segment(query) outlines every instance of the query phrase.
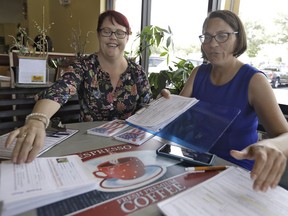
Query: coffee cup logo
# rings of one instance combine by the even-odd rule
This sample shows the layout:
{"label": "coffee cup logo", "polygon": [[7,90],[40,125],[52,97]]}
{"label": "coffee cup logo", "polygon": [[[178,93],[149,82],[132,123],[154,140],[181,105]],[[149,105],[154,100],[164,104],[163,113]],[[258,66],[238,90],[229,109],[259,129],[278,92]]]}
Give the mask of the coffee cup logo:
{"label": "coffee cup logo", "polygon": [[97,166],[98,170],[93,173],[96,177],[101,178],[106,178],[104,179],[111,178],[115,178],[125,180],[129,180],[138,178],[144,175],[145,173],[145,166],[141,160],[136,157],[123,157],[122,158],[118,158],[118,159],[113,161],[109,161],[102,163]]}

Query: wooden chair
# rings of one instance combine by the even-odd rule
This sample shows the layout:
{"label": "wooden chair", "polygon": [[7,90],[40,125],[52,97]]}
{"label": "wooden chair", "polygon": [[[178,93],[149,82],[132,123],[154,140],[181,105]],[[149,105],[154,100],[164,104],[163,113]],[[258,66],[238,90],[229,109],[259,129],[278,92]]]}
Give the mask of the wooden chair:
{"label": "wooden chair", "polygon": [[[46,88],[0,88],[0,134],[6,133],[24,125],[26,116],[32,112],[33,107],[35,103],[34,96],[40,91],[44,90]],[[68,101],[53,117],[59,117],[63,124],[70,123],[79,122],[80,108],[77,95]]]}

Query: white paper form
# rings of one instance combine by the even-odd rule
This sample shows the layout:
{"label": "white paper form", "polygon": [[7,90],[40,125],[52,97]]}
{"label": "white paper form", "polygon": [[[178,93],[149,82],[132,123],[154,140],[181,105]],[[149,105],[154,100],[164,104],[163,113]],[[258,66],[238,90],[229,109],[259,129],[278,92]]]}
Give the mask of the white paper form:
{"label": "white paper form", "polygon": [[287,216],[288,208],[288,191],[278,186],[274,189],[269,189],[266,193],[262,192],[257,192],[252,189],[253,182],[250,178],[250,174],[246,171],[239,168],[231,167],[230,168],[200,184],[193,187],[182,193],[162,202],[158,203],[158,206],[165,215],[171,215],[175,216],[196,215],[206,216],[217,215],[226,215],[241,216],[245,215],[254,216]]}
{"label": "white paper form", "polygon": [[[32,161],[31,163],[15,164],[14,163],[5,161],[1,163],[1,183],[0,190],[1,188],[1,197],[4,200],[14,201],[18,199],[25,199],[32,196],[35,196],[35,194],[44,194],[52,192],[59,189],[63,189],[75,186],[81,184],[87,180],[87,176],[83,170],[82,171],[83,167],[78,165],[83,163],[78,156],[73,155],[71,156],[39,158]],[[93,176],[90,177],[94,180]]]}
{"label": "white paper form", "polygon": [[181,114],[198,102],[197,98],[192,98],[175,95],[170,95],[169,99],[162,97],[150,103],[147,108],[144,108],[140,110],[135,114],[127,119],[127,122],[154,131],[158,131],[171,122]]}
{"label": "white paper form", "polygon": [[30,163],[19,164],[15,164],[10,161],[3,161],[0,165],[0,170],[1,174],[0,179],[0,200],[4,202],[2,216],[16,214],[70,197],[96,189],[95,178],[82,161],[80,157],[76,155],[69,155],[71,156],[37,158]]}
{"label": "white paper form", "polygon": [[[78,132],[78,130],[72,129],[68,129],[64,132],[53,132],[53,133],[48,131],[46,132],[46,136],[43,148],[40,151],[38,155],[38,156],[42,154],[54,146],[58,144],[67,139],[73,135]],[[5,148],[5,143],[9,133],[8,133],[1,136],[0,137],[0,158],[10,159],[15,145],[16,144],[16,140],[7,148]]]}

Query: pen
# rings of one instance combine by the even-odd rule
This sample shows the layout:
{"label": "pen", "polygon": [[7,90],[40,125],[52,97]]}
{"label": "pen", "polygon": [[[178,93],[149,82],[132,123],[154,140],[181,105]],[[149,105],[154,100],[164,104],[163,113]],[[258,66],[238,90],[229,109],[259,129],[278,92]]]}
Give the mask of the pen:
{"label": "pen", "polygon": [[221,171],[219,170],[224,170],[230,166],[199,166],[197,167],[189,167],[185,168],[185,172],[186,171],[190,173],[196,173],[208,171],[215,170]]}

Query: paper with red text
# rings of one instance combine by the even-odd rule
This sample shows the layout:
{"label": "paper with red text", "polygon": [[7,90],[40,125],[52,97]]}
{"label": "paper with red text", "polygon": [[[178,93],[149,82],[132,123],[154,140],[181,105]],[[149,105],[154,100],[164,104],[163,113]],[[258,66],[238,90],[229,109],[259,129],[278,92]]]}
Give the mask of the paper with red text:
{"label": "paper with red text", "polygon": [[[94,175],[95,181],[97,185],[97,189],[93,191],[49,205],[37,209],[37,216],[48,216],[59,213],[60,210],[63,215],[81,215],[85,216],[96,215],[112,215],[123,216],[137,211],[150,205],[157,203],[201,182],[217,174],[219,172],[214,172],[194,174],[187,174],[183,166],[179,165],[179,161],[167,158],[157,156],[156,150],[167,141],[160,141],[160,138],[155,137],[150,139],[143,144],[139,146],[132,144],[123,144],[115,145],[83,152],[77,153],[90,171]],[[117,164],[117,162],[129,157],[137,158],[143,162],[145,171],[144,175],[131,180],[120,179],[114,178],[102,177],[98,174],[100,165]]]}
{"label": "paper with red text", "polygon": [[134,128],[134,127],[122,133],[116,135],[113,137],[117,140],[129,143],[137,145],[141,145],[148,140],[154,136],[154,135],[146,131],[142,130],[138,128]]}
{"label": "paper with red text", "polygon": [[129,126],[125,121],[116,119],[117,120],[110,121],[97,127],[91,128],[87,130],[87,134],[97,135],[100,136],[111,137],[120,132]]}

